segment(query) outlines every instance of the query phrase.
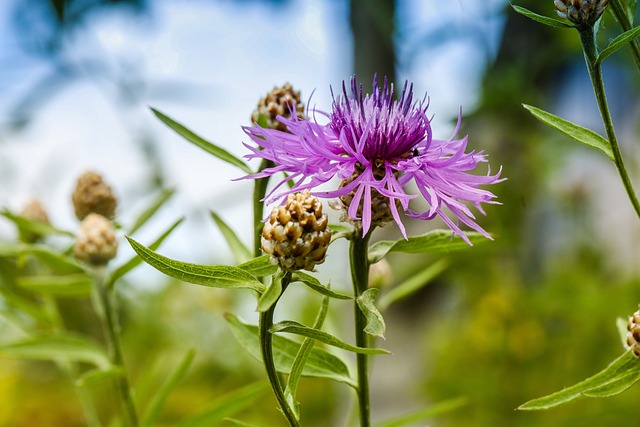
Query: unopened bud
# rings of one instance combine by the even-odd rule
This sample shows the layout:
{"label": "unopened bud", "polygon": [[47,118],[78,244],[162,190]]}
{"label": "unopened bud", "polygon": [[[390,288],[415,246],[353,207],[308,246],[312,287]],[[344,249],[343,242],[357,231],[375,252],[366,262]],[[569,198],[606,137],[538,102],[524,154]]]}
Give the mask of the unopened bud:
{"label": "unopened bud", "polygon": [[593,26],[603,14],[605,9],[609,2],[609,0],[554,0],[557,14],[562,18],[566,18],[579,28],[587,26]]}
{"label": "unopened bud", "polygon": [[[21,216],[32,221],[39,222],[45,224],[49,224],[49,218],[41,202],[37,199],[30,199],[24,206],[20,212]],[[36,242],[42,236],[38,233],[26,230],[20,230],[20,238],[23,242],[30,243]]]}
{"label": "unopened bud", "polygon": [[104,182],[101,175],[91,171],[83,174],[78,180],[75,190],[72,195],[72,200],[76,216],[80,221],[91,213],[95,213],[103,216],[107,218],[114,218],[117,202],[109,185]]}
{"label": "unopened bud", "polygon": [[266,120],[266,127],[272,129],[287,131],[286,126],[277,120],[277,116],[282,116],[286,118],[291,118],[293,114],[301,119],[305,119],[304,110],[304,105],[300,99],[300,92],[294,90],[290,84],[286,83],[283,87],[274,87],[265,97],[260,99],[257,108],[252,114],[252,122],[257,123],[261,114]]}
{"label": "unopened bud", "polygon": [[118,244],[116,237],[115,230],[111,222],[106,218],[98,214],[92,213],[84,218],[80,225],[80,228],[77,234],[74,249],[74,254],[77,259],[95,266],[101,266],[105,265],[116,256]]}
{"label": "unopened bud", "polygon": [[626,339],[627,344],[631,349],[635,357],[640,358],[640,307],[629,319],[627,326],[628,333]]}
{"label": "unopened bud", "polygon": [[265,253],[270,255],[273,263],[278,263],[284,270],[312,270],[318,264],[324,262],[326,253],[331,237],[331,231],[328,227],[328,216],[322,213],[322,205],[318,199],[310,195],[308,189],[303,192],[293,195],[289,195],[285,205],[274,208],[262,231],[262,248]]}

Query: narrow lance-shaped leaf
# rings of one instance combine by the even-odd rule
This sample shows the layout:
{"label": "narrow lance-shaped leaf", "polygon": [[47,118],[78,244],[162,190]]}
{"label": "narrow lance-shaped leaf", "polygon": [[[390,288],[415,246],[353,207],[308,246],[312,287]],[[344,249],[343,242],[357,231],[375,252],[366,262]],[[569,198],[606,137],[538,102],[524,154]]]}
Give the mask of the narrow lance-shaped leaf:
{"label": "narrow lance-shaped leaf", "polygon": [[328,287],[323,286],[319,280],[312,276],[308,274],[304,273],[300,271],[295,271],[292,276],[292,282],[300,282],[304,284],[313,290],[322,295],[337,299],[348,300],[354,299],[352,295],[339,292],[333,291]]}
{"label": "narrow lance-shaped leaf", "polygon": [[359,296],[356,301],[360,310],[364,313],[366,320],[365,332],[370,335],[384,338],[384,335],[386,327],[384,320],[382,316],[375,305],[375,300],[379,292],[379,289],[375,288],[368,289]]}
{"label": "narrow lance-shaped leaf", "polygon": [[640,361],[635,358],[629,350],[615,360],[603,370],[591,377],[579,383],[552,394],[532,400],[520,406],[518,409],[523,410],[543,410],[552,408],[575,400],[593,393],[595,396],[602,397],[618,393],[626,389],[640,379]]}
{"label": "narrow lance-shaped leaf", "polygon": [[29,234],[29,233],[42,236],[55,235],[63,235],[73,237],[73,233],[66,230],[59,229],[49,224],[34,220],[29,219],[20,215],[16,215],[5,209],[5,210],[0,211],[0,215],[4,216],[15,224],[20,231]]}
{"label": "narrow lance-shaped leaf", "polygon": [[136,219],[131,227],[128,232],[129,236],[133,234],[147,222],[175,193],[175,189],[164,189],[152,202]]}
{"label": "narrow lance-shaped leaf", "polygon": [[54,251],[50,248],[42,245],[27,245],[25,248],[25,252],[30,254],[55,271],[61,273],[80,273],[86,270],[77,262],[72,258],[63,254]]}
{"label": "narrow lance-shaped leaf", "polygon": [[280,297],[282,293],[282,274],[277,274],[272,277],[271,283],[266,289],[260,297],[257,306],[256,311],[260,312],[264,312],[268,310],[273,306]]}
{"label": "narrow lance-shaped leaf", "polygon": [[[315,344],[315,340],[310,338],[305,338],[303,341],[292,365],[290,374],[287,379],[287,383],[284,394],[288,404],[292,408],[297,419],[299,420],[300,416],[299,404],[296,400],[296,396],[298,385],[306,363],[312,351]],[[313,328],[320,330],[327,316],[330,298],[326,295],[323,299],[320,310],[314,322]]]}
{"label": "narrow lance-shaped leaf", "polygon": [[347,238],[352,235],[354,231],[353,227],[341,224],[329,224],[328,228],[330,228],[332,232],[331,241],[332,242],[341,238]]}
{"label": "narrow lance-shaped leaf", "polygon": [[435,263],[420,271],[411,277],[380,297],[378,304],[379,309],[383,311],[396,302],[406,298],[419,290],[429,284],[432,280],[443,272],[449,266],[450,262],[445,259],[440,259]]}
{"label": "narrow lance-shaped leaf", "polygon": [[154,396],[140,423],[140,427],[153,426],[167,398],[176,386],[184,377],[195,355],[195,351],[190,348],[176,368]]}
{"label": "narrow lance-shaped leaf", "polygon": [[80,336],[69,334],[59,334],[52,336],[45,336],[35,337],[19,341],[13,343],[0,345],[0,357],[8,357],[24,359],[47,360],[64,360],[91,363],[103,369],[108,369],[110,365],[109,359],[105,352],[94,343],[88,339]]}
{"label": "narrow lance-shaped leaf", "polygon": [[211,287],[234,289],[246,288],[262,293],[265,289],[264,285],[254,276],[241,269],[236,267],[220,265],[216,266],[207,266],[177,261],[163,256],[145,247],[131,238],[127,237],[128,240],[135,252],[148,264],[155,268],[159,271],[169,276],[185,282]]}
{"label": "narrow lance-shaped leaf", "polygon": [[109,381],[120,376],[125,376],[124,368],[112,366],[106,369],[93,369],[86,372],[81,375],[75,382],[77,386],[81,387],[85,386],[102,384],[107,381]]}
{"label": "narrow lance-shaped leaf", "polygon": [[267,389],[267,385],[264,381],[259,381],[231,392],[214,401],[209,407],[184,421],[178,423],[178,427],[208,427],[217,425],[217,422],[242,410],[255,402]]}
{"label": "narrow lance-shaped leaf", "polygon": [[[452,236],[451,230],[434,230],[425,234],[395,241],[379,241],[371,245],[369,249],[369,263],[375,263],[381,260],[389,253],[393,252],[414,253],[446,253],[463,250],[471,248],[466,242],[457,236]],[[465,233],[472,244],[480,244],[489,240],[478,232],[467,232]]]}
{"label": "narrow lance-shaped leaf", "polygon": [[216,223],[227,243],[236,262],[239,264],[246,262],[252,258],[252,255],[248,248],[243,244],[232,229],[214,212],[210,212],[211,216]]}
{"label": "narrow lance-shaped leaf", "polygon": [[632,29],[621,34],[611,41],[607,47],[601,51],[595,63],[600,63],[609,56],[628,43],[640,35],[640,27],[636,27]]}
{"label": "narrow lance-shaped leaf", "polygon": [[616,320],[616,327],[618,331],[622,346],[626,351],[627,347],[628,349],[626,340],[627,339],[628,329],[627,331],[628,320],[624,319],[625,318],[618,317]]}
{"label": "narrow lance-shaped leaf", "polygon": [[[347,366],[339,357],[320,348],[313,348],[303,369],[303,376],[331,379],[338,382],[345,383],[355,388],[357,387],[350,375]],[[236,339],[256,360],[261,361],[261,356],[258,327],[243,322],[236,316],[230,313],[226,313],[225,318],[229,324]],[[281,336],[273,335],[273,353],[275,365],[278,372],[289,374],[293,363],[300,347],[299,343]]]}
{"label": "narrow lance-shaped leaf", "polygon": [[252,172],[246,163],[241,160],[222,148],[217,146],[197,135],[179,123],[155,109],[151,108],[152,112],[162,121],[168,126],[188,141],[199,147],[218,158],[241,169],[250,175]]}
{"label": "narrow lance-shaped leaf", "polygon": [[[111,288],[117,280],[125,275],[134,269],[142,263],[142,259],[136,255],[123,264],[116,268],[110,275],[107,282],[107,288]],[[149,245],[148,248],[155,251],[174,230],[182,223],[183,219],[181,218],[174,223]]]}
{"label": "narrow lance-shaped leaf", "polygon": [[270,332],[274,333],[281,332],[286,332],[311,338],[329,345],[349,351],[362,354],[389,354],[389,351],[377,348],[366,348],[354,346],[347,343],[328,333],[311,328],[294,321],[283,321],[273,325],[270,329]]}
{"label": "narrow lance-shaped leaf", "polygon": [[451,411],[461,408],[468,403],[468,398],[461,397],[439,402],[428,407],[410,413],[404,414],[398,417],[388,420],[376,425],[376,427],[401,427],[415,424]]}
{"label": "narrow lance-shaped leaf", "polygon": [[234,426],[239,427],[261,427],[254,424],[250,424],[236,419],[230,418],[224,418],[224,421],[226,421]]}
{"label": "narrow lance-shaped leaf", "polygon": [[271,263],[269,255],[263,255],[256,258],[250,260],[237,266],[239,268],[257,277],[261,277],[268,276],[274,274],[278,271],[278,265]]}
{"label": "narrow lance-shaped leaf", "polygon": [[76,274],[57,276],[31,276],[19,277],[16,282],[19,286],[32,292],[53,296],[68,297],[87,297],[91,295],[93,288],[93,279],[84,273]]}
{"label": "narrow lance-shaped leaf", "polygon": [[535,21],[552,27],[559,28],[572,28],[573,26],[563,21],[545,16],[538,14],[527,9],[516,5],[511,4],[512,8],[518,13],[531,19]]}
{"label": "narrow lance-shaped leaf", "polygon": [[609,141],[597,133],[568,121],[545,111],[529,105],[523,104],[524,108],[531,112],[533,116],[539,120],[560,131],[566,135],[583,144],[600,150],[606,154],[611,160],[615,160],[613,154]]}

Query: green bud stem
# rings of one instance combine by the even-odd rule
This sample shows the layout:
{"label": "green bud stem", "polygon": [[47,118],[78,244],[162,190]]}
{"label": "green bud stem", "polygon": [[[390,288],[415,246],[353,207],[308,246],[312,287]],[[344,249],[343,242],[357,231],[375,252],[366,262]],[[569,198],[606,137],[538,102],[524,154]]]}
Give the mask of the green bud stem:
{"label": "green bud stem", "polygon": [[[263,360],[266,370],[268,378],[275,396],[282,411],[288,422],[291,427],[299,427],[299,424],[293,411],[287,402],[274,361],[273,354],[273,334],[269,331],[273,324],[273,318],[276,306],[281,296],[272,304],[268,310],[260,313],[259,322],[259,329],[260,347]],[[286,271],[282,278],[282,295],[291,281],[291,272]]]}
{"label": "green bud stem", "polygon": [[637,197],[625,167],[620,149],[617,140],[608,105],[602,75],[601,64],[597,61],[598,53],[595,31],[593,27],[579,29],[580,38],[582,45],[586,62],[596,99],[604,125],[607,136],[613,152],[615,163],[624,186],[630,200],[639,218],[640,218],[640,204]]}
{"label": "green bud stem", "polygon": [[95,289],[94,296],[94,304],[96,304],[96,311],[101,321],[108,349],[110,360],[113,366],[122,370],[122,374],[116,378],[116,385],[123,410],[123,414],[129,427],[137,427],[139,424],[137,412],[134,401],[125,366],[122,349],[119,337],[120,330],[116,311],[113,291],[108,291],[105,281],[105,273],[103,268],[95,268],[93,277]]}
{"label": "green bud stem", "polygon": [[[352,281],[355,295],[354,304],[355,336],[356,342],[356,346],[364,348],[369,346],[367,335],[364,330],[367,324],[365,315],[357,304],[358,299],[368,288],[369,265],[368,254],[368,245],[373,228],[366,235],[362,237],[362,230],[358,229],[351,238],[350,243],[350,262]],[[369,379],[368,375],[369,361],[367,354],[356,354],[358,392],[358,400],[360,424],[361,427],[370,427],[370,410]]]}

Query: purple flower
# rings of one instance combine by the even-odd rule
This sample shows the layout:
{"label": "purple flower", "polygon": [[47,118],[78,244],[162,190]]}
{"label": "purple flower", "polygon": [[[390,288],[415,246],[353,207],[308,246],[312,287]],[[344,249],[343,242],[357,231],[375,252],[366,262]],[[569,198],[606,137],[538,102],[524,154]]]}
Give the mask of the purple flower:
{"label": "purple flower", "polygon": [[[315,110],[310,111],[313,115],[328,119],[327,123],[321,124],[314,118],[309,120],[278,117],[279,121],[287,126],[288,132],[258,127],[245,127],[244,131],[260,148],[244,145],[252,152],[246,158],[264,158],[273,162],[274,166],[244,178],[259,178],[285,172],[290,176],[281,180],[266,198],[267,203],[282,202],[288,194],[317,187],[337,176],[343,182],[337,190],[312,192],[315,196],[341,199],[351,220],[360,221],[365,235],[371,227],[394,220],[406,238],[406,232],[400,218],[399,207],[410,217],[428,220],[438,216],[457,234],[470,244],[469,240],[459,226],[460,222],[490,238],[489,234],[476,223],[474,215],[465,202],[472,204],[483,214],[481,203],[496,203],[495,195],[479,186],[501,182],[500,173],[477,176],[468,173],[479,163],[487,161],[485,153],[472,151],[466,154],[467,138],[453,139],[460,126],[460,120],[452,138],[443,141],[432,138],[431,120],[427,117],[428,102],[424,99],[414,102],[412,88],[405,83],[400,99],[394,100],[393,84],[388,85],[385,77],[383,88],[379,88],[374,77],[372,94],[363,94],[362,84],[358,86],[354,75],[351,80],[350,96],[343,81],[343,95],[334,96],[331,114]],[[409,202],[419,194],[408,194],[405,188],[412,181],[420,194],[430,206],[425,212],[417,212],[409,208]],[[295,182],[292,189],[285,185],[289,179]],[[386,210],[388,215],[379,215],[377,210]],[[455,218],[450,218],[445,211],[445,207]]]}

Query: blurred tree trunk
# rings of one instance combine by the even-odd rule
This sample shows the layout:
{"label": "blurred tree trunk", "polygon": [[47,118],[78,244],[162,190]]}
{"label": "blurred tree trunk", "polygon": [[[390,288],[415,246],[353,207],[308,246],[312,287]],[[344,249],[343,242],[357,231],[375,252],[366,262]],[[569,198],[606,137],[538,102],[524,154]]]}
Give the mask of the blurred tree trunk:
{"label": "blurred tree trunk", "polygon": [[354,70],[360,81],[365,83],[371,79],[374,73],[377,73],[381,81],[384,76],[388,76],[390,83],[395,81],[395,65],[396,59],[394,42],[393,38],[395,26],[395,0],[350,0],[350,21],[354,42]]}

